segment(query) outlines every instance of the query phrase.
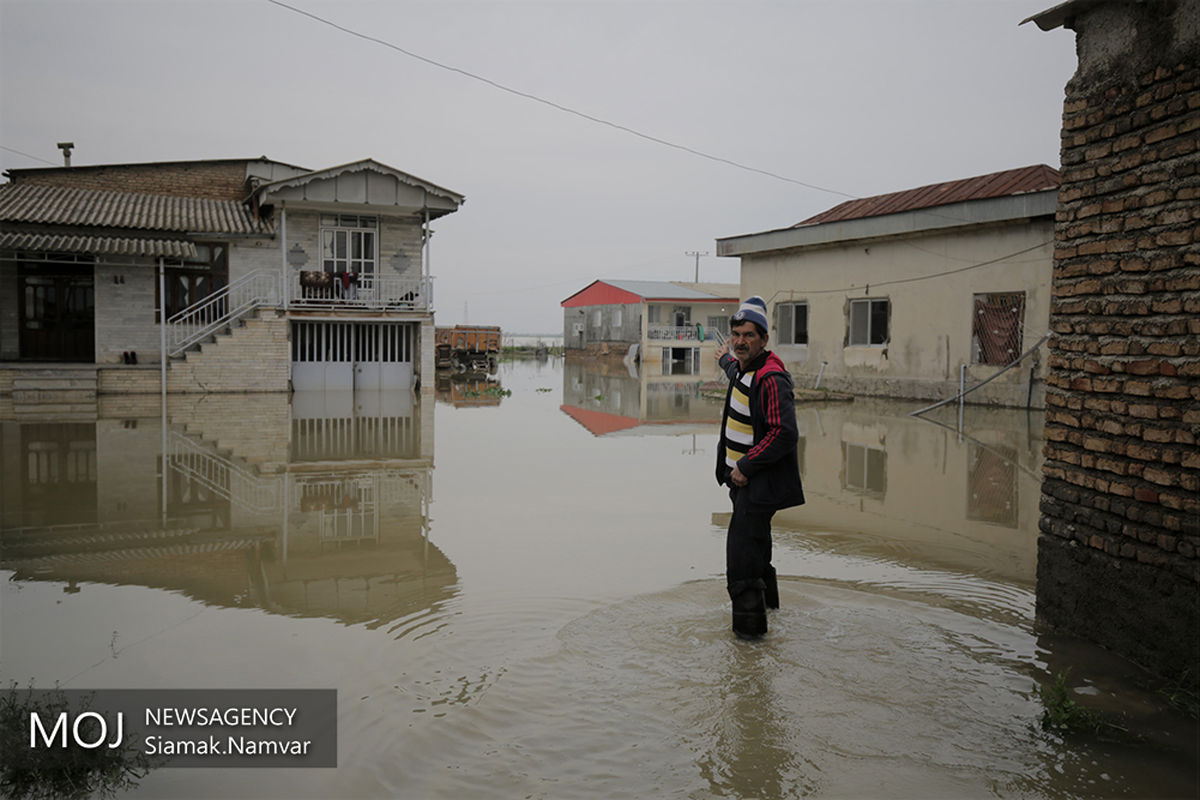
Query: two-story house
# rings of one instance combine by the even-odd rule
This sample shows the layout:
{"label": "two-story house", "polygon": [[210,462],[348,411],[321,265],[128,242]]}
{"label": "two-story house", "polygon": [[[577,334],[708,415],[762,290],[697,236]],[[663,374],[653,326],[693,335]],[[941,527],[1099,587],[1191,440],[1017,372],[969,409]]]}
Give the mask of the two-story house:
{"label": "two-story house", "polygon": [[0,195],[0,394],[17,391],[32,365],[62,369],[67,365],[93,375],[95,392],[235,392],[315,389],[434,388],[434,321],[428,254],[431,222],[460,208],[464,196],[370,159],[315,171],[263,158],[9,169]]}
{"label": "two-story house", "polygon": [[716,370],[701,355],[702,350],[715,348],[714,330],[728,334],[728,318],[738,307],[737,286],[733,284],[598,279],[561,302],[564,315],[564,344],[566,350],[627,354],[633,345],[638,346],[632,352],[639,358],[648,373],[699,375]]}

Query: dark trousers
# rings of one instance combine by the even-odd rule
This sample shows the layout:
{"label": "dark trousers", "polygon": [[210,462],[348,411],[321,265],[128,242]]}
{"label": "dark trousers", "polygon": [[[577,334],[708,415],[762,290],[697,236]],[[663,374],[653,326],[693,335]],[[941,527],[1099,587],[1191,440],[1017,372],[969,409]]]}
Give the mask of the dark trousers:
{"label": "dark trousers", "polygon": [[726,543],[727,563],[727,586],[731,598],[735,598],[748,589],[765,589],[767,576],[775,573],[771,565],[771,521],[774,511],[757,512],[748,510],[748,493],[736,487],[731,487],[730,496],[733,503],[733,512],[728,531]]}

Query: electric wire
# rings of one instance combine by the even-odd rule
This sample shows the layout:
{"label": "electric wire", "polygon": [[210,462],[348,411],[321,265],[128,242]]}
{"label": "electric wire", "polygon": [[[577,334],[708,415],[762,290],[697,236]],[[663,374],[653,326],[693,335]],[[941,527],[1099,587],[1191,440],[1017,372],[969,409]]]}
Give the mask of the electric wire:
{"label": "electric wire", "polygon": [[[971,270],[998,263],[1013,257],[1039,249],[1053,243],[1053,240],[1047,240],[1032,246],[992,259],[945,271],[916,277],[865,283],[861,285],[832,289],[804,290],[803,295],[829,294],[864,290],[868,292],[871,286],[879,287],[905,284],[938,278]],[[794,295],[797,290],[789,289],[781,289],[769,298],[768,302],[772,301],[782,293],[787,292]]]}
{"label": "electric wire", "polygon": [[818,191],[851,199],[860,199],[858,196],[810,183],[709,153],[655,136],[616,122],[596,116],[525,91],[520,90],[478,74],[436,60],[407,49],[388,41],[352,29],[315,14],[277,0],[267,0],[267,2],[311,19],[354,37],[380,45],[427,64],[483,83],[501,91],[538,103],[591,122],[624,132],[645,140],[709,160]]}
{"label": "electric wire", "polygon": [[[358,31],[327,18],[278,0],[266,0],[267,2],[359,39],[382,46],[437,68],[458,74],[512,95],[541,104],[564,113],[667,147],[711,161],[817,191],[854,200],[865,199],[861,196],[818,185],[717,155],[646,133],[633,127],[618,123],[507,85],[487,77],[420,54],[383,39]],[[970,220],[941,211],[925,208],[912,209],[912,213],[959,222],[969,222]]]}
{"label": "electric wire", "polygon": [[53,166],[60,166],[54,162],[21,151],[4,145],[0,145],[0,149],[37,161]]}

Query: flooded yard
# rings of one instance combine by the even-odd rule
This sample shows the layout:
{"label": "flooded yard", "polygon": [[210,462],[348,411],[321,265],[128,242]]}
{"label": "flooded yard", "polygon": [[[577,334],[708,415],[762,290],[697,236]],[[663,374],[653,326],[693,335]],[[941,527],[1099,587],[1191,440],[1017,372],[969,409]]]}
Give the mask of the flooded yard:
{"label": "flooded yard", "polygon": [[[0,421],[3,514],[0,571],[0,678],[64,688],[336,688],[338,713],[338,769],[159,769],[143,779],[131,797],[689,797],[884,797],[995,798],[1192,797],[1197,793],[1197,727],[1143,683],[1135,668],[1085,644],[1048,635],[1034,623],[1042,414],[968,408],[959,434],[952,409],[934,423],[906,416],[917,404],[866,400],[799,405],[800,464],[809,503],[775,516],[774,553],[782,598],[764,642],[741,642],[730,633],[723,559],[729,500],[712,478],[721,401],[704,398],[692,376],[633,376],[621,365],[550,360],[503,363],[498,375],[446,378],[425,397],[321,394],[183,397],[103,398],[97,416]],[[1062,737],[1039,728],[1042,706],[1034,690],[1068,669],[1077,699],[1118,714],[1136,742]]]}

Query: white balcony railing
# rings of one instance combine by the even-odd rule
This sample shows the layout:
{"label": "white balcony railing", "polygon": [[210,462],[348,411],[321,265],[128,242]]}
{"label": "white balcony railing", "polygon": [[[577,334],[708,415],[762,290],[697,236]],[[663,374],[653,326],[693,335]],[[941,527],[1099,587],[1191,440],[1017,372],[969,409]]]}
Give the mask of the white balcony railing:
{"label": "white balcony railing", "polygon": [[175,356],[260,306],[277,306],[281,300],[279,288],[280,281],[278,273],[265,270],[256,270],[233,283],[221,288],[194,304],[168,318],[166,329],[167,349],[170,356]]}
{"label": "white balcony railing", "polygon": [[432,280],[424,277],[402,277],[371,275],[360,275],[352,279],[343,279],[340,274],[306,271],[290,275],[288,305],[295,308],[389,310],[427,310],[432,307]]}
{"label": "white balcony railing", "polygon": [[687,340],[696,341],[698,338],[697,330],[695,325],[687,326],[677,326],[652,324],[648,326],[648,331],[647,335],[649,340]]}

